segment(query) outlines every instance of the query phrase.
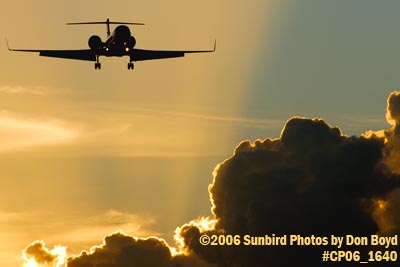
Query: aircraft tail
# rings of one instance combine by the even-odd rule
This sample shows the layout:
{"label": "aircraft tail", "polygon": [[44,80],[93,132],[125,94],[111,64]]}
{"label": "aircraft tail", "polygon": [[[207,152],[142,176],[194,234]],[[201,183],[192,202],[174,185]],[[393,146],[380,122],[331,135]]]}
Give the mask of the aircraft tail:
{"label": "aircraft tail", "polygon": [[108,17],[106,21],[94,22],[77,22],[67,23],[67,25],[85,25],[102,24],[106,24],[107,26],[107,36],[110,36],[110,24],[118,24],[135,25],[145,25],[144,23],[128,22],[120,22],[110,21]]}

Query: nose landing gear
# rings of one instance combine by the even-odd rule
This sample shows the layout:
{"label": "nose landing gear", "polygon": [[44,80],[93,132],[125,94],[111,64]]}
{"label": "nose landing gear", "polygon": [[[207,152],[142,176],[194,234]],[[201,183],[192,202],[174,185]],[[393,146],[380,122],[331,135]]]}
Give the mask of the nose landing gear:
{"label": "nose landing gear", "polygon": [[134,68],[134,64],[135,63],[132,62],[128,63],[128,70],[131,69],[133,70]]}

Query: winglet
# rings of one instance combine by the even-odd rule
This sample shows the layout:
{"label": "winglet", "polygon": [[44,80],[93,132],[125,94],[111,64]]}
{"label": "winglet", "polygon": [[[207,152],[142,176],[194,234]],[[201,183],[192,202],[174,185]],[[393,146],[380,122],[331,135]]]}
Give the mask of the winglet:
{"label": "winglet", "polygon": [[11,51],[13,50],[11,48],[10,50],[9,44],[7,38],[5,39],[7,46],[8,50]]}
{"label": "winglet", "polygon": [[216,50],[216,40],[215,38],[213,51],[214,53]]}

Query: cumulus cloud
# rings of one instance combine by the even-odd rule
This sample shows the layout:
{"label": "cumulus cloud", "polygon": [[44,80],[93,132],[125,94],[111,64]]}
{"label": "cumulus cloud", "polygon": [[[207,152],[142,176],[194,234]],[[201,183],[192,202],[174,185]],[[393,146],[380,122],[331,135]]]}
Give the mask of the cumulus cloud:
{"label": "cumulus cloud", "polygon": [[392,93],[391,93],[388,99],[387,114],[387,119],[390,124],[394,126],[395,126],[395,130],[398,135],[398,128],[400,125],[400,92],[394,92]]}
{"label": "cumulus cloud", "polygon": [[135,266],[151,267],[152,266],[172,266],[172,258],[168,245],[161,239],[157,238],[137,239],[119,232],[108,236],[106,236],[102,245],[98,247],[93,247],[90,252],[83,251],[81,255],[69,258],[67,263],[69,267],[104,266],[114,267]]}
{"label": "cumulus cloud", "polygon": [[[135,238],[122,233],[116,233],[105,238],[103,244],[79,255],[68,258],[67,267],[96,266],[183,266],[321,266],[321,247],[235,246],[201,246],[198,238],[204,234],[212,234],[265,236],[274,234],[278,236],[293,234],[305,236],[319,236],[342,235],[368,236],[372,234],[387,234],[400,233],[400,177],[398,169],[399,161],[400,93],[394,92],[388,98],[387,118],[393,127],[386,130],[355,136],[345,136],[338,127],[332,127],[321,119],[311,119],[296,117],[289,119],[283,129],[279,138],[242,142],[236,148],[233,155],[215,168],[213,181],[209,188],[213,217],[195,220],[176,229],[177,248],[173,249],[161,239],[153,237],[146,239]],[[371,249],[361,246],[358,250]]]}
{"label": "cumulus cloud", "polygon": [[[200,246],[197,241],[200,235],[218,233],[260,236],[275,234],[279,235],[292,234],[325,236],[350,234],[364,236],[377,233],[394,232],[398,233],[400,229],[398,223],[400,178],[387,163],[390,158],[391,165],[399,165],[397,150],[392,150],[387,154],[388,138],[371,132],[368,136],[344,136],[339,128],[330,126],[320,119],[310,119],[294,117],[287,122],[279,138],[242,142],[235,150],[233,156],[216,167],[213,182],[210,186],[210,197],[213,205],[212,211],[217,221],[215,229],[206,231],[194,225],[188,225],[182,228],[182,236],[187,247],[206,261],[217,263],[221,266],[307,266],[319,266],[321,260],[316,256],[321,248],[243,247],[208,247]],[[386,131],[386,135],[397,142],[396,130],[399,124],[400,108],[399,93],[392,93],[388,100],[388,117],[392,122],[393,128]]]}
{"label": "cumulus cloud", "polygon": [[387,110],[386,117],[388,121],[393,127],[385,132],[387,142],[386,147],[386,151],[387,155],[386,162],[391,168],[394,172],[400,173],[400,166],[399,162],[400,158],[400,92],[393,92],[389,97],[387,103]]}
{"label": "cumulus cloud", "polygon": [[34,266],[43,267],[60,267],[64,265],[64,263],[66,252],[66,248],[61,246],[56,246],[51,250],[47,249],[43,241],[35,241],[26,247],[23,251],[24,267],[30,267]]}
{"label": "cumulus cloud", "polygon": [[[130,236],[120,231],[104,237],[102,245],[93,247],[88,251],[82,251],[80,255],[66,258],[64,253],[62,258],[54,250],[48,250],[43,241],[35,241],[23,251],[23,255],[25,262],[24,266],[29,267],[33,266],[42,267],[59,267],[64,266],[64,260],[67,267],[126,267],[130,266],[153,267],[159,266],[168,267],[213,267],[216,265],[211,265],[198,258],[196,255],[187,255],[179,254],[175,255],[172,251],[170,246],[162,239],[157,237],[139,238]],[[28,265],[34,260],[34,265]]]}

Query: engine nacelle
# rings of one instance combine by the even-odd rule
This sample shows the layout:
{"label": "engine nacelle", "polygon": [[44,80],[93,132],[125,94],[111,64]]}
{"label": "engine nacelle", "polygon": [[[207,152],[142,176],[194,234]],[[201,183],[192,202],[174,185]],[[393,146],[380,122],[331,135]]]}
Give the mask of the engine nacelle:
{"label": "engine nacelle", "polygon": [[133,49],[135,47],[136,43],[136,39],[132,36],[131,36],[128,41],[126,45],[127,45],[128,48]]}
{"label": "engine nacelle", "polygon": [[100,50],[103,46],[104,44],[99,36],[95,35],[94,35],[89,38],[88,43],[89,47],[93,50]]}

